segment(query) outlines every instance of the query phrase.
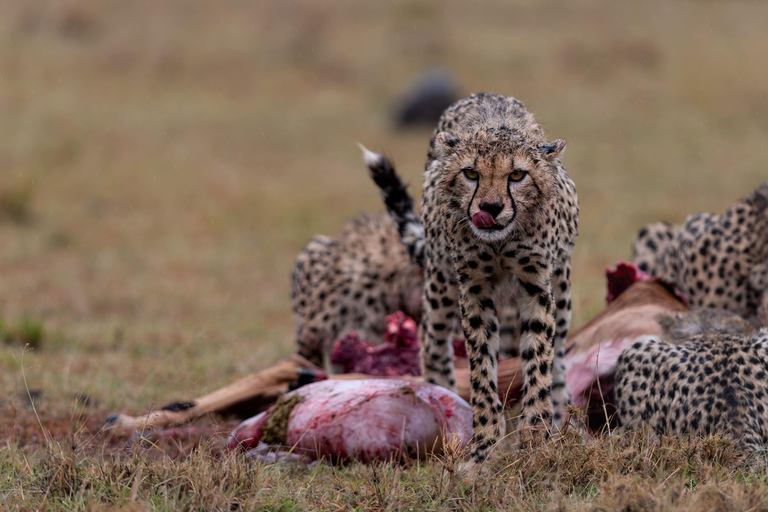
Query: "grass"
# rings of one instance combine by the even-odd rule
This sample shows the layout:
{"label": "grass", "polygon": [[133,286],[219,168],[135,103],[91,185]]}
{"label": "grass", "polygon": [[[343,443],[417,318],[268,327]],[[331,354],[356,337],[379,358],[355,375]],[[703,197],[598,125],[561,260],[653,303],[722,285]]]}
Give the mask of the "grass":
{"label": "grass", "polygon": [[43,342],[45,332],[42,320],[28,317],[23,317],[12,325],[7,325],[0,317],[0,339],[6,344],[15,344],[33,349],[40,348]]}
{"label": "grass", "polygon": [[14,185],[0,190],[0,221],[8,221],[16,223],[25,223],[30,221],[32,217],[31,208],[33,194],[32,187],[28,184],[24,185]]}
{"label": "grass", "polygon": [[456,458],[446,456],[428,463],[388,464],[301,467],[281,464],[266,465],[253,463],[235,454],[219,452],[215,436],[193,452],[180,458],[157,456],[153,448],[137,444],[127,451],[94,457],[60,445],[52,445],[30,472],[27,460],[14,451],[0,451],[0,466],[9,477],[0,486],[7,502],[24,506],[43,503],[52,510],[89,510],[96,506],[150,508],[165,510],[347,510],[495,510],[500,508],[519,510],[733,510],[764,509],[768,504],[765,478],[746,472],[730,441],[714,437],[687,441],[671,438],[654,439],[644,432],[593,438],[571,431],[555,441],[516,450],[505,447],[480,477],[458,475]]}
{"label": "grass", "polygon": [[[441,466],[379,467],[379,491],[372,486],[372,467],[302,470],[250,465],[199,448],[189,455],[181,448],[172,459],[127,456],[126,476],[113,471],[112,440],[96,435],[99,421],[111,411],[141,412],[152,406],[209,392],[294,351],[288,286],[293,258],[313,234],[335,232],[347,217],[384,208],[361,163],[355,141],[392,155],[416,194],[430,130],[394,131],[389,117],[392,99],[425,67],[442,64],[454,73],[466,93],[487,90],[518,96],[535,112],[551,137],[569,141],[564,161],[577,186],[581,204],[581,230],[573,260],[575,325],[603,308],[603,268],[629,256],[629,242],[642,223],[658,220],[679,221],[692,211],[718,211],[765,180],[768,68],[754,64],[764,61],[766,4],[750,2],[652,1],[626,4],[593,0],[573,4],[493,0],[483,5],[417,0],[396,3],[279,1],[225,3],[1,0],[0,9],[0,271],[0,310],[13,327],[25,317],[44,325],[43,342],[31,352],[18,343],[0,344],[0,497],[7,507],[67,509],[121,506],[129,509],[224,508],[236,498],[243,508],[286,509],[325,508],[493,508],[505,503],[517,508],[614,509],[637,496],[636,510],[760,508],[766,488],[762,478],[743,474],[735,465],[706,462],[711,469],[688,480],[671,462],[652,475],[639,466],[608,463],[600,476],[573,484],[546,484],[569,467],[585,464],[566,457],[567,450],[582,450],[581,457],[614,457],[614,442],[571,439],[560,464],[539,452],[528,457],[541,471],[527,472],[522,489],[517,465],[500,473],[504,477],[435,491]],[[50,472],[72,467],[88,484],[66,493]],[[29,388],[43,392],[35,401],[39,422],[29,407],[23,376]],[[218,472],[234,482],[220,492],[210,486]],[[649,444],[648,458],[667,456],[661,445]],[[511,447],[501,458],[511,464],[520,458]],[[79,432],[92,440],[70,449]],[[47,445],[40,426],[55,440]]]}

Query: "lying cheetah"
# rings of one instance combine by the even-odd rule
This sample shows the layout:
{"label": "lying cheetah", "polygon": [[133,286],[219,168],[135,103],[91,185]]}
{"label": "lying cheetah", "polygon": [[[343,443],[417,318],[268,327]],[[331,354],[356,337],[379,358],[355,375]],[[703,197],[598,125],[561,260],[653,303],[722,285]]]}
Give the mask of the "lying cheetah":
{"label": "lying cheetah", "polygon": [[316,236],[309,242],[297,259],[292,275],[292,302],[296,321],[298,353],[318,366],[325,365],[332,343],[354,329],[358,331],[362,339],[377,342],[383,341],[386,316],[399,310],[418,320],[421,315],[422,268],[412,262],[392,220],[386,216],[365,216],[348,222],[335,237]]}
{"label": "lying cheetah", "polygon": [[474,421],[472,461],[478,463],[486,459],[492,444],[504,435],[502,408],[497,391],[497,369],[500,341],[497,305],[517,302],[520,318],[524,380],[522,425],[527,427],[551,421],[554,413],[556,422],[562,421],[564,405],[569,401],[564,379],[563,346],[570,322],[570,256],[578,228],[578,207],[575,187],[558,159],[566,144],[561,139],[549,143],[532,115],[517,99],[483,93],[463,99],[446,109],[431,137],[425,172],[421,216],[425,239],[424,313],[421,321],[422,369],[427,381],[455,389],[450,335],[452,323],[458,311],[468,347]]}
{"label": "lying cheetah", "polygon": [[642,337],[621,354],[616,369],[615,394],[619,418],[624,428],[637,428],[645,424],[658,433],[697,435],[723,433],[734,438],[744,451],[753,452],[764,448],[768,441],[768,330],[755,331],[747,321],[727,311],[700,310],[675,317],[669,316],[660,322],[666,331],[662,337]]}
{"label": "lying cheetah", "polygon": [[681,227],[658,222],[648,225],[639,232],[633,246],[633,259],[641,269],[673,284],[686,296],[689,306],[696,308],[704,307],[725,309],[745,318],[755,325],[768,325],[768,309],[764,292],[768,283],[766,263],[768,259],[768,181],[748,196],[738,201],[722,214],[701,213],[689,216]]}

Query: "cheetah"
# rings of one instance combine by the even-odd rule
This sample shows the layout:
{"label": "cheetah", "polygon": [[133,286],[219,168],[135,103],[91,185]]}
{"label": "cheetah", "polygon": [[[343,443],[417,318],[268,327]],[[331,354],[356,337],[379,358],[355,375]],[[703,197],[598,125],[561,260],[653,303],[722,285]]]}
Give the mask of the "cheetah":
{"label": "cheetah", "polygon": [[505,435],[502,408],[497,391],[497,370],[500,340],[497,305],[516,304],[520,317],[520,350],[523,361],[524,381],[521,418],[523,428],[562,422],[565,406],[569,399],[564,376],[563,347],[571,316],[570,283],[570,257],[578,230],[578,203],[575,187],[559,159],[565,147],[565,140],[547,141],[539,124],[518,99],[482,92],[458,101],[444,112],[432,134],[424,175],[420,220],[424,231],[424,309],[420,326],[422,373],[429,382],[456,389],[450,338],[452,321],[458,317],[464,332],[470,361],[471,401],[474,421],[471,463],[482,463],[488,456],[492,445]]}
{"label": "cheetah", "polygon": [[387,215],[373,216],[366,215],[348,222],[335,237],[315,236],[306,246],[297,259],[291,278],[292,303],[296,322],[297,353],[316,365],[330,368],[328,357],[332,343],[354,329],[363,339],[375,342],[383,342],[386,316],[399,310],[418,320],[422,310],[421,300],[423,272],[420,266],[413,263],[392,220]]}
{"label": "cheetah", "polygon": [[768,330],[755,331],[749,322],[728,311],[702,309],[689,313],[661,318],[660,323],[665,331],[661,337],[641,337],[621,353],[616,368],[615,395],[619,419],[624,429],[635,429],[645,425],[658,433],[689,435],[726,434],[736,441],[738,447],[750,454],[764,448],[768,439]]}
{"label": "cheetah", "polygon": [[765,182],[750,195],[739,200],[722,214],[701,213],[689,216],[681,227],[657,222],[641,229],[633,245],[633,259],[641,269],[674,285],[684,294],[691,308],[716,308],[728,310],[748,320],[756,326],[768,325],[768,303],[764,293],[768,282],[768,183]]}

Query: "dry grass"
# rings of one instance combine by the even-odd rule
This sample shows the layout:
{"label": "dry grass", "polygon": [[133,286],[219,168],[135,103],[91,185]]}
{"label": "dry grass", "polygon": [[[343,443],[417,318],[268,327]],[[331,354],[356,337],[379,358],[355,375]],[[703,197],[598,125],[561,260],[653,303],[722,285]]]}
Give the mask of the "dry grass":
{"label": "dry grass", "polygon": [[768,504],[765,478],[748,472],[729,441],[714,437],[689,441],[670,438],[655,439],[643,433],[587,438],[571,431],[555,441],[519,449],[505,445],[480,476],[457,474],[457,457],[444,457],[429,463],[320,466],[305,468],[280,464],[267,465],[252,463],[239,456],[220,451],[215,436],[187,455],[174,457],[159,455],[156,445],[137,443],[130,449],[93,456],[60,444],[51,445],[34,466],[16,450],[0,451],[0,466],[5,476],[0,486],[6,504],[44,506],[52,510],[88,510],[96,506],[149,508],[167,510],[491,510],[622,510],[626,511],[703,510],[733,511],[765,510]]}
{"label": "dry grass", "polygon": [[[360,162],[354,141],[391,153],[412,183],[418,184],[429,131],[394,132],[388,118],[391,100],[421,68],[439,63],[453,70],[466,92],[485,90],[517,95],[536,113],[551,135],[569,140],[565,162],[580,192],[582,229],[574,258],[574,304],[577,325],[603,307],[603,267],[628,256],[628,244],[639,225],[650,220],[679,220],[692,210],[718,210],[765,179],[768,68],[762,66],[768,35],[764,26],[768,5],[752,2],[653,1],[626,4],[593,0],[577,3],[492,1],[481,6],[456,1],[358,2],[268,1],[223,3],[73,0],[0,2],[0,204],[0,311],[11,327],[32,318],[45,328],[40,347],[23,354],[19,343],[0,344],[0,478],[0,501],[29,508],[110,505],[139,508],[216,508],[242,491],[242,501],[269,508],[452,508],[493,507],[503,499],[520,507],[618,507],[627,496],[643,496],[638,508],[690,507],[721,501],[723,510],[764,498],[764,483],[711,462],[712,472],[674,490],[683,477],[670,466],[656,476],[614,465],[579,491],[560,484],[550,498],[538,477],[520,487],[517,476],[437,492],[432,486],[441,466],[402,469],[382,466],[379,492],[372,488],[370,468],[294,470],[246,466],[241,462],[202,456],[180,462],[121,459],[132,471],[119,478],[118,465],[94,446],[76,448],[71,465],[54,444],[44,455],[42,431],[28,405],[25,376],[43,425],[60,444],[113,410],[139,412],[155,404],[202,394],[281,358],[294,349],[287,281],[294,256],[312,234],[335,232],[346,217],[382,208]],[[50,471],[71,467],[90,484],[63,493]],[[189,484],[215,478],[217,468],[229,475],[224,491]],[[602,453],[604,445],[574,440],[571,450],[589,450]]]}

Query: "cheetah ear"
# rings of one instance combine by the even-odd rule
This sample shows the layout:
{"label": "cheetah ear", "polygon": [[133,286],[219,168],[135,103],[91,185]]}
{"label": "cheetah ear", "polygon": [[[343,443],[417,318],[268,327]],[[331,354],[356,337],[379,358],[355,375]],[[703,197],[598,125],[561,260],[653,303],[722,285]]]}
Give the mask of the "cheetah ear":
{"label": "cheetah ear", "polygon": [[761,186],[757,188],[753,194],[753,207],[755,211],[759,213],[766,212],[768,209],[768,182],[764,182]]}
{"label": "cheetah ear", "polygon": [[566,141],[562,139],[558,139],[551,142],[539,146],[539,150],[542,155],[546,160],[551,161],[560,156],[564,152],[566,145]]}
{"label": "cheetah ear", "polygon": [[457,150],[460,141],[457,137],[452,134],[448,132],[441,132],[436,135],[435,141],[438,151],[444,155],[447,155],[453,153]]}

